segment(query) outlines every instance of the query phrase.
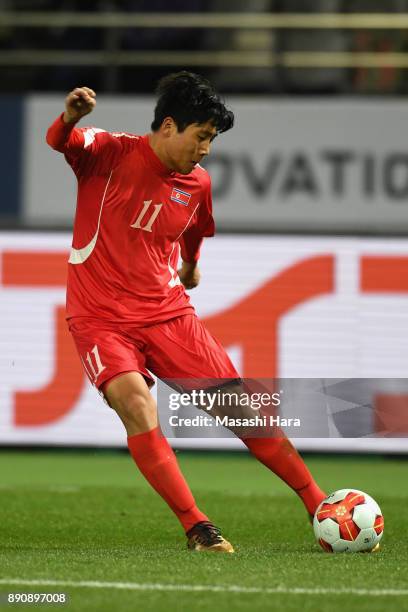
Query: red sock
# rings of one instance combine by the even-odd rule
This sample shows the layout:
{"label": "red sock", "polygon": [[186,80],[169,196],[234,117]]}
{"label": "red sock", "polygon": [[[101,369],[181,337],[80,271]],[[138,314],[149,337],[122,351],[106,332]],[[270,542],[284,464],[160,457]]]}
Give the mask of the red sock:
{"label": "red sock", "polygon": [[287,437],[283,438],[243,438],[242,440],[254,456],[292,488],[301,498],[309,514],[313,516],[317,507],[326,495],[318,486],[314,480],[309,470],[296,450]]}
{"label": "red sock", "polygon": [[186,532],[194,526],[197,522],[210,520],[197,507],[193,496],[180,470],[174,453],[160,429],[156,428],[148,432],[131,436],[127,439],[130,452],[136,464],[148,482],[167,503],[179,519]]}

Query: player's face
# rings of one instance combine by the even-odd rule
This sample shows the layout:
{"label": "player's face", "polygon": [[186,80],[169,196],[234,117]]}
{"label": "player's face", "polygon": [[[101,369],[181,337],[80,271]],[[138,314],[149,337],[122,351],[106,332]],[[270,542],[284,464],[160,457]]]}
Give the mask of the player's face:
{"label": "player's face", "polygon": [[179,132],[175,124],[167,143],[167,152],[169,161],[173,170],[182,174],[189,174],[197,163],[200,163],[204,156],[209,155],[211,144],[217,133],[216,127],[209,121],[202,124],[197,123],[188,125],[183,132]]}

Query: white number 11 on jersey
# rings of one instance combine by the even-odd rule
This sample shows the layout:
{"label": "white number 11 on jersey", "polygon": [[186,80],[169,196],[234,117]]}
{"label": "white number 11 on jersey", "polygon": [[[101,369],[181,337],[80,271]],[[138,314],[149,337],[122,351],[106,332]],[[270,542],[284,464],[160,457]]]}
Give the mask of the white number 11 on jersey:
{"label": "white number 11 on jersey", "polygon": [[133,228],[141,229],[145,231],[152,232],[152,226],[159,213],[161,208],[164,204],[154,204],[153,207],[154,209],[151,215],[146,224],[142,226],[141,224],[152,202],[152,200],[148,201],[144,201],[143,209],[142,209],[135,222],[130,226]]}

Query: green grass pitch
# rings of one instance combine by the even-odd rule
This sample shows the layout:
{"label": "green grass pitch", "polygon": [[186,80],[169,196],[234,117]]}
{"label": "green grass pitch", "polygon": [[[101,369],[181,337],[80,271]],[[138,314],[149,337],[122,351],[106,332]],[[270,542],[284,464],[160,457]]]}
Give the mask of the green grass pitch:
{"label": "green grass pitch", "polygon": [[[336,555],[325,553],[316,544],[302,504],[294,494],[272,474],[247,454],[178,452],[179,460],[198,502],[236,547],[236,555],[203,554],[185,550],[185,538],[177,521],[158,496],[151,491],[126,454],[111,452],[36,452],[4,451],[0,453],[0,610],[59,609],[70,611],[141,611],[220,612],[282,610],[307,612],[408,610],[408,514],[407,461],[375,457],[310,457],[305,459],[319,482],[328,492],[339,488],[354,487],[366,491],[379,502],[385,517],[385,533],[380,554]],[[8,592],[67,593],[70,601],[65,606],[6,604],[4,598]],[[38,584],[23,583],[37,579]]]}

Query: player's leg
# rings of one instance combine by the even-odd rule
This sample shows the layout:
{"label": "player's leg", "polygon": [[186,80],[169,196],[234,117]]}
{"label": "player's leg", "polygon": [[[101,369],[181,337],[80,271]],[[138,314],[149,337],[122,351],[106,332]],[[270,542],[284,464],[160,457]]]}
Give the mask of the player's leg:
{"label": "player's leg", "polygon": [[167,440],[162,434],[158,424],[156,403],[152,397],[145,379],[139,372],[128,372],[109,381],[104,385],[103,392],[110,406],[115,410],[125,426],[129,450],[137,466],[154,489],[159,493],[176,515],[186,532],[190,530],[197,522],[208,521],[208,517],[198,509],[193,496],[179,468],[176,457]]}
{"label": "player's leg", "polygon": [[[208,517],[198,509],[192,494],[181,473],[174,453],[158,427],[157,408],[154,400],[150,393],[148,383],[154,383],[145,366],[143,354],[139,351],[137,345],[119,333],[110,326],[101,326],[95,327],[94,323],[81,319],[81,321],[70,320],[70,329],[86,372],[92,383],[105,395],[105,399],[116,412],[124,424],[128,437],[128,447],[135,462],[147,480],[166,502],[176,515],[187,533],[198,524],[208,523]],[[210,550],[221,550],[217,542]]]}
{"label": "player's leg", "polygon": [[241,438],[253,456],[273,472],[291,488],[295,491],[302,501],[310,517],[313,518],[315,512],[321,501],[328,496],[318,485],[304,461],[292,443],[282,430],[282,436],[264,437],[254,437],[246,436]]}
{"label": "player's leg", "polygon": [[[185,379],[189,378],[202,379],[236,379],[240,377],[221,344],[211,335],[198,318],[193,315],[186,315],[155,327],[154,333],[150,340],[151,344],[147,351],[147,358],[151,363],[150,369],[162,378]],[[280,436],[260,437],[244,436],[232,428],[233,432],[240,437],[250,451],[252,455],[278,476],[296,492],[302,500],[309,514],[313,515],[316,508],[326,495],[318,486],[300,455],[282,431]],[[223,415],[228,403],[224,403],[218,410],[218,414]],[[240,385],[233,389],[239,394],[246,390]],[[224,393],[231,393],[231,388],[224,387]]]}
{"label": "player's leg", "polygon": [[305,463],[289,439],[284,435],[280,437],[267,438],[257,437],[252,438],[248,437],[241,439],[248,448],[253,456],[273,472],[298,494],[310,516],[313,517],[316,509],[327,494],[319,487]]}
{"label": "player's leg", "polygon": [[[302,458],[292,443],[280,427],[253,427],[252,431],[239,427],[228,427],[231,431],[241,439],[253,456],[279,477],[291,488],[296,492],[303,502],[308,513],[312,517],[321,501],[328,495],[320,489]],[[223,396],[239,398],[241,394],[249,395],[253,392],[257,393],[270,391],[262,386],[258,381],[246,381],[242,384],[222,387],[220,401],[210,412],[222,416],[235,416],[243,418],[250,418],[257,414],[252,408],[246,406],[242,407],[238,399],[237,406],[223,400]],[[255,391],[251,389],[251,384],[255,385]],[[258,410],[259,416],[263,416],[263,412]]]}
{"label": "player's leg", "polygon": [[[294,446],[287,437],[282,429],[276,427],[268,428],[261,426],[247,428],[227,426],[245,444],[253,456],[279,477],[291,488],[296,492],[303,502],[307,511],[311,517],[322,500],[327,496],[316,483],[310,471]],[[241,407],[238,399],[237,404],[231,404],[231,397],[239,397],[243,394],[248,395],[248,385],[226,385],[219,389],[220,395],[220,401],[209,410],[207,406],[203,406],[211,416],[225,416],[244,419],[253,417],[257,414],[262,417],[262,411],[255,412],[248,406]],[[228,397],[228,401],[223,401],[223,397]]]}
{"label": "player's leg", "polygon": [[106,399],[122,420],[128,435],[128,446],[134,461],[150,484],[167,503],[176,515],[183,527],[188,538],[189,549],[221,552],[233,552],[233,547],[221,536],[220,532],[198,508],[190,489],[181,472],[175,454],[158,426],[157,407],[143,376],[137,372],[129,372],[106,383],[103,390]]}

